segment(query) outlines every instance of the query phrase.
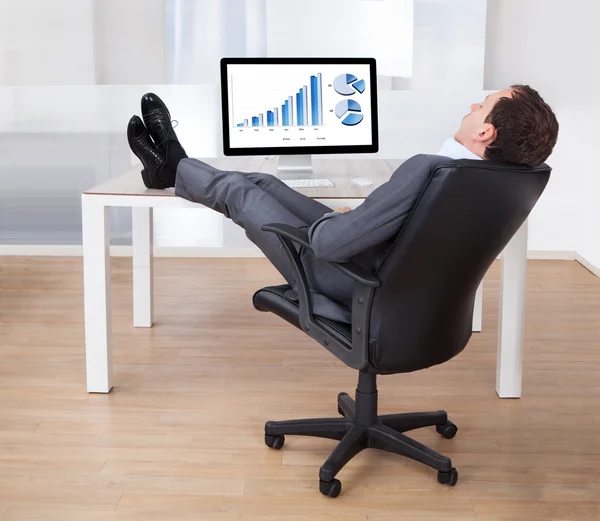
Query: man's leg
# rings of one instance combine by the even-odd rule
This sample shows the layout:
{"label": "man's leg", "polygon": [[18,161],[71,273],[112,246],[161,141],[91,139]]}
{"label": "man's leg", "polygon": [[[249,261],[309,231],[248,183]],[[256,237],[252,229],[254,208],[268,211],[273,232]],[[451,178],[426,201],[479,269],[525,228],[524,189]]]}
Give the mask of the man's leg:
{"label": "man's leg", "polygon": [[[331,210],[332,209],[321,203],[304,195],[289,187],[279,179],[272,175],[255,172],[237,172],[230,172],[242,175],[278,201],[287,209],[309,226]],[[213,172],[218,172],[221,170],[199,160],[194,160],[195,163],[207,170]]]}
{"label": "man's leg", "polygon": [[176,195],[204,205],[225,215],[245,230],[248,237],[267,257],[290,284],[294,285],[295,278],[291,264],[283,247],[275,234],[263,232],[261,228],[264,224],[281,223],[297,227],[307,227],[308,223],[302,220],[271,195],[252,182],[243,173],[222,171],[209,166],[200,161],[192,159],[184,159],[178,165],[175,189]]}
{"label": "man's leg", "polygon": [[268,193],[281,203],[285,207],[307,224],[311,225],[325,214],[333,210],[329,207],[296,191],[288,186],[279,179],[272,175],[252,172],[243,174],[247,178],[264,191]]}
{"label": "man's leg", "polygon": [[[296,279],[291,261],[276,235],[262,231],[262,226],[271,223],[287,224],[297,228],[307,228],[310,223],[304,221],[294,214],[272,195],[254,183],[244,173],[220,171],[193,159],[184,159],[178,165],[175,189],[176,195],[195,202],[200,203],[225,215],[245,230],[248,237],[264,254],[292,287],[296,287]],[[321,294],[313,293],[313,306],[316,314],[338,321],[349,322],[350,318],[349,312],[337,305],[328,297]],[[310,269],[307,274],[310,287],[316,287]],[[335,272],[334,276],[339,274],[336,269],[324,263],[323,269],[329,269]],[[351,292],[351,282],[348,278],[349,292]],[[297,209],[302,209],[300,204]]]}

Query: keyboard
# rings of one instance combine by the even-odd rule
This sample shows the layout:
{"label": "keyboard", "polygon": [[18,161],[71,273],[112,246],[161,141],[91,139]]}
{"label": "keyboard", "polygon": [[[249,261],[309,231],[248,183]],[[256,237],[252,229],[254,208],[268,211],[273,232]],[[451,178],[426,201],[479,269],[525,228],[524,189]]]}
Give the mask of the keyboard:
{"label": "keyboard", "polygon": [[309,178],[305,179],[284,179],[281,181],[291,188],[312,188],[331,187],[335,186],[333,182],[329,179],[325,178]]}

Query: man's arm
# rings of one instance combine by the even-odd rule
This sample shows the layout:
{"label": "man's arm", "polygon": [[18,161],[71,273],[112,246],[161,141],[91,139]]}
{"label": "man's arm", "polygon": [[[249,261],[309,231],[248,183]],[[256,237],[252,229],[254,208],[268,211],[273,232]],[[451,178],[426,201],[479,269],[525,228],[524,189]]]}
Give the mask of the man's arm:
{"label": "man's arm", "polygon": [[311,226],[309,232],[309,240],[317,258],[333,262],[345,262],[355,255],[390,238],[399,231],[412,209],[417,198],[424,188],[430,174],[430,163],[427,155],[418,155],[406,161],[395,171],[390,180],[371,193],[359,207],[354,210],[328,213]]}

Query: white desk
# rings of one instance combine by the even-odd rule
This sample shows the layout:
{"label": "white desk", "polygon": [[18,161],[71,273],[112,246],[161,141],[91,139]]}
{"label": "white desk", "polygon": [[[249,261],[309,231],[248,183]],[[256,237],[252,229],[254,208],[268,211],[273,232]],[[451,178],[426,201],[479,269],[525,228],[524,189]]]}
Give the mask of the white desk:
{"label": "white desk", "polygon": [[[196,204],[175,196],[173,190],[150,190],[143,187],[139,166],[123,174],[85,192],[82,196],[86,364],[88,392],[109,393],[112,387],[112,341],[110,299],[109,207],[132,207],[133,262],[133,326],[138,327],[153,327],[153,208],[198,208]],[[502,256],[498,332],[496,391],[501,398],[516,398],[521,396],[522,359],[526,271],[527,221],[507,246]],[[332,208],[354,199],[358,205],[372,191],[388,179],[402,160],[344,159],[314,159],[314,166],[319,176],[330,178],[336,184],[334,188],[297,189],[298,191],[316,199],[328,199]],[[275,173],[277,164],[273,159],[245,158],[206,159],[217,168]],[[473,331],[481,331],[482,292],[480,287],[476,297]],[[369,178],[373,184],[367,186],[351,183],[354,178]]]}

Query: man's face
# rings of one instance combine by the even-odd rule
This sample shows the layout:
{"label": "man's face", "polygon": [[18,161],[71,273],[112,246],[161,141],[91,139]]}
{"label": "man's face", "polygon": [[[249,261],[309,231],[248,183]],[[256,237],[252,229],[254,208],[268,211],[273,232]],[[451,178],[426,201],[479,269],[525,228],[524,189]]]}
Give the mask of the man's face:
{"label": "man's face", "polygon": [[472,104],[470,108],[470,113],[465,116],[455,136],[456,140],[468,148],[477,147],[484,148],[495,139],[496,134],[493,125],[485,122],[495,104],[501,97],[512,97],[512,89],[509,88],[489,95],[481,102]]}

